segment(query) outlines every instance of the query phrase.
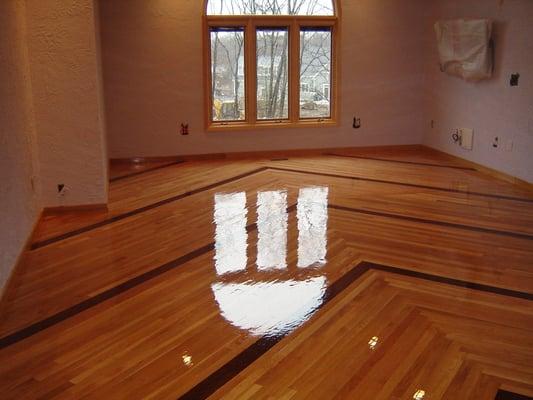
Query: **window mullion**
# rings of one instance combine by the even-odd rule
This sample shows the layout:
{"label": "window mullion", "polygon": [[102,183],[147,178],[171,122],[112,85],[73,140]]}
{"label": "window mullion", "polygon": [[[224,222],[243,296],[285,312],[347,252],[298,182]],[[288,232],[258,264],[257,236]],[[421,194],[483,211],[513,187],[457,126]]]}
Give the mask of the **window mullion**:
{"label": "window mullion", "polygon": [[246,78],[246,87],[247,119],[248,123],[255,124],[257,120],[257,93],[256,95],[257,87],[257,80],[256,78],[257,74],[256,70],[257,66],[256,57],[256,27],[254,21],[250,18],[249,18],[246,25],[246,42],[247,49],[246,56],[246,69],[245,74]]}
{"label": "window mullion", "polygon": [[299,25],[296,19],[292,19],[290,26],[289,39],[290,43],[289,60],[289,105],[290,121],[294,123],[298,122],[299,116],[299,72],[300,67],[299,52]]}

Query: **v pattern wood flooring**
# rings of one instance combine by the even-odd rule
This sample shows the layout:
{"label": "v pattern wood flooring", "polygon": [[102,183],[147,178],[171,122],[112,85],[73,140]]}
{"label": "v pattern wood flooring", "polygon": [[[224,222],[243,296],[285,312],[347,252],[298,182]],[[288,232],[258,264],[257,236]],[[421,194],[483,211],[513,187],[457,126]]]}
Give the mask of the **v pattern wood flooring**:
{"label": "v pattern wood flooring", "polygon": [[[504,298],[496,299],[481,292],[469,291],[467,297],[464,290],[417,279],[405,278],[400,275],[371,271],[365,280],[335,304],[335,313],[319,312],[312,322],[293,334],[292,340],[281,343],[218,392],[213,398],[244,398],[246,392],[253,390],[254,398],[259,398],[406,399],[412,398],[416,390],[425,390],[428,398],[459,399],[493,398],[499,386],[510,381],[509,376],[520,377],[512,385],[523,393],[531,394],[531,320],[529,304]],[[504,321],[499,316],[502,306],[509,311]],[[379,339],[373,349],[368,342],[373,336]],[[287,374],[287,370],[297,370],[297,374]]]}
{"label": "v pattern wood flooring", "polygon": [[[416,390],[425,390],[425,399],[494,399],[499,389],[533,397],[533,279],[533,191],[484,175],[468,164],[438,156],[429,150],[388,149],[382,153],[351,154],[366,158],[319,156],[273,161],[265,159],[203,161],[171,165],[112,181],[109,212],[76,212],[45,216],[34,239],[35,243],[60,238],[26,253],[6,292],[0,316],[0,383],[2,398],[107,399],[175,399],[188,393],[190,397],[281,399],[412,399]],[[327,283],[323,300],[295,330],[267,340],[231,324],[213,292],[213,285],[224,283],[303,282],[323,277]],[[217,276],[214,266],[213,198],[216,193],[247,193],[248,265],[244,273]],[[269,190],[288,191],[287,269],[267,272],[257,269],[256,193]],[[307,270],[296,267],[299,231],[296,209],[299,188],[328,186],[327,264]],[[84,228],[138,209],[142,210],[88,229]],[[368,346],[373,336],[379,338],[374,349]]]}

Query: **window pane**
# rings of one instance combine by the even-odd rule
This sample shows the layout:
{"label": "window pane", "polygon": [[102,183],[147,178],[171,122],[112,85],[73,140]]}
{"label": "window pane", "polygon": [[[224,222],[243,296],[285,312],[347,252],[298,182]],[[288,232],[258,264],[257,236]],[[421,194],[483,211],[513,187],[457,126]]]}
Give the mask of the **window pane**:
{"label": "window pane", "polygon": [[287,28],[276,29],[259,29],[257,32],[257,119],[288,119],[288,39],[289,37]]}
{"label": "window pane", "polygon": [[331,97],[331,47],[332,43],[331,38],[331,30],[328,28],[302,28],[300,34],[300,118],[329,118],[331,113],[330,103]]}
{"label": "window pane", "polygon": [[332,0],[210,0],[208,3],[207,14],[210,15],[322,15],[334,15],[333,3]]}
{"label": "window pane", "polygon": [[236,121],[245,119],[245,103],[244,98],[245,94],[244,71],[244,28],[213,28],[210,30],[211,44],[211,57],[212,97],[212,117],[213,121]]}

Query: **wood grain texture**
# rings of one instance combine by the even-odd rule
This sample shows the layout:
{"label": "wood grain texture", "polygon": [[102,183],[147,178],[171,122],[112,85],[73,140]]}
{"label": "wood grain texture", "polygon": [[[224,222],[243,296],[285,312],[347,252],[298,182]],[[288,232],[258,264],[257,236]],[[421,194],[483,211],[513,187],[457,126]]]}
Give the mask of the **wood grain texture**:
{"label": "wood grain texture", "polygon": [[[443,164],[470,167],[423,150],[387,150],[368,157],[405,161],[401,163],[380,160],[326,156],[290,157],[286,160],[254,159],[193,161],[154,170],[110,183],[110,208],[107,215],[80,211],[42,218],[34,242],[60,235],[136,210],[142,211],[26,252],[6,291],[0,316],[0,384],[3,399],[39,398],[70,399],[176,399],[190,391],[220,369],[232,370],[230,377],[210,391],[211,398],[306,399],[411,399],[417,389],[425,390],[428,399],[494,399],[498,390],[533,396],[533,306],[530,298],[533,291],[533,202],[506,199],[507,196],[533,201],[533,192],[477,171],[418,164]],[[302,325],[235,370],[230,361],[261,345],[260,338],[227,322],[210,286],[218,282],[263,282],[324,276],[329,290],[355,269],[357,276],[328,300]],[[214,266],[213,202],[215,193],[246,192],[248,212],[248,264],[247,271],[227,277],[217,276]],[[299,225],[294,211],[300,187],[329,186],[327,263],[310,275],[296,267]],[[256,269],[257,232],[255,228],[257,191],[286,190],[288,194],[287,270],[268,272]],[[374,335],[380,339],[372,350],[367,343]],[[426,188],[461,188],[458,192]],[[472,195],[469,191],[485,193],[495,196]]]}
{"label": "wood grain texture", "polygon": [[177,159],[162,161],[151,160],[133,159],[128,162],[122,161],[123,162],[110,160],[110,174],[109,178],[110,182],[130,178],[128,177],[139,175],[144,173],[184,162],[183,160]]}

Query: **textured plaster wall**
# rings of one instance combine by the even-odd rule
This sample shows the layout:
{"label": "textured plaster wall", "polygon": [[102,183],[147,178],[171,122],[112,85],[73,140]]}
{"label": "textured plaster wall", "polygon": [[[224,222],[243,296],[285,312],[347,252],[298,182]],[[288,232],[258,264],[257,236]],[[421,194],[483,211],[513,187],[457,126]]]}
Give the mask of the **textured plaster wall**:
{"label": "textured plaster wall", "polygon": [[33,161],[34,155],[33,150],[35,141],[31,101],[31,86],[29,77],[28,60],[25,42],[25,28],[24,3],[16,0],[2,0],[0,4],[0,253],[0,294],[30,233],[38,212],[38,198],[32,189],[31,178],[36,172]]}
{"label": "textured plaster wall", "polygon": [[[362,0],[342,2],[341,93],[341,115],[339,128],[261,130],[249,132],[242,131],[207,133],[204,128],[202,24],[203,0],[100,0],[100,10],[103,66],[109,152],[111,157],[156,156],[183,154],[283,149],[404,144],[421,143],[423,134],[423,86],[424,57],[420,50],[423,46],[421,10],[426,8],[424,0]],[[191,132],[189,136],[179,136],[178,131],[180,122],[189,122]],[[352,119],[355,114],[362,118],[362,129],[352,130]]]}
{"label": "textured plaster wall", "polygon": [[[98,204],[107,202],[107,158],[102,84],[101,79],[98,31],[94,0],[1,0],[0,5],[0,249],[0,293],[22,250],[41,207],[84,204]],[[68,190],[64,197],[57,196],[57,183],[64,183]]]}
{"label": "textured plaster wall", "polygon": [[[101,86],[99,71],[98,46],[95,5],[93,0],[26,0],[26,11],[28,34],[28,45],[40,168],[43,206],[53,206],[107,203],[107,159]],[[61,197],[57,195],[57,184],[65,184],[67,189],[65,196]]]}
{"label": "textured plaster wall", "polygon": [[[426,29],[431,40],[426,43],[427,52],[426,69],[426,107],[428,127],[424,140],[424,144],[510,174],[533,183],[533,85],[533,0],[441,0],[432,4],[426,24]],[[457,78],[448,76],[440,72],[438,66],[438,58],[432,26],[436,20],[453,18],[491,18],[494,22],[495,58],[495,71],[492,79],[475,83],[468,83]],[[454,127],[466,127],[474,129],[474,145],[472,151],[465,150],[452,143],[451,132]],[[509,82],[511,73],[520,73],[519,87],[510,87]],[[500,148],[494,148],[491,143],[496,135],[500,140]],[[429,129],[429,122],[433,118],[436,122],[435,129]],[[512,150],[506,152],[506,147],[511,146],[512,141]]]}

